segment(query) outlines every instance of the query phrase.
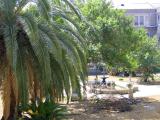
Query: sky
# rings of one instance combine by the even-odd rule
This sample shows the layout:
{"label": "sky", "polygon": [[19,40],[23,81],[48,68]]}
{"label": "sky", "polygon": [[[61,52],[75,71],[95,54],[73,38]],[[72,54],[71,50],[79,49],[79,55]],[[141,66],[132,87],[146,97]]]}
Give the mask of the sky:
{"label": "sky", "polygon": [[[113,4],[113,6],[117,7],[115,8],[130,9],[149,9],[156,8],[160,8],[160,0],[111,0]],[[123,6],[120,5],[124,4],[123,5]]]}
{"label": "sky", "polygon": [[160,0],[114,0],[112,1],[119,2],[123,2],[121,1],[127,2],[138,3],[143,2],[156,3],[160,3]]}

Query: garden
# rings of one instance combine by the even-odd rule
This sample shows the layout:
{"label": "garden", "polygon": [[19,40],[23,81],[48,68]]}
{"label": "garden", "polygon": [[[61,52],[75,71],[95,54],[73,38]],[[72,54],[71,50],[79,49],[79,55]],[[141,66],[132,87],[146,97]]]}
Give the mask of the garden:
{"label": "garden", "polygon": [[[160,87],[158,83],[159,79],[158,74],[160,71],[159,67],[160,56],[160,52],[158,40],[154,37],[148,37],[147,32],[144,28],[136,29],[133,25],[133,18],[125,15],[125,11],[112,8],[112,5],[104,0],[88,0],[87,2],[76,0],[0,0],[0,99],[0,120],[61,120],[65,119],[76,120],[144,120],[148,119],[153,120],[158,120],[160,117]],[[93,67],[91,72],[89,67]]]}

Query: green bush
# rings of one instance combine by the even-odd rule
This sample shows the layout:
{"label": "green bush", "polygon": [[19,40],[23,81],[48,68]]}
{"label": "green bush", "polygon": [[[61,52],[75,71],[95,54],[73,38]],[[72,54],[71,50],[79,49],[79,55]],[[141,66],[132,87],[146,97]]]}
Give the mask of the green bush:
{"label": "green bush", "polygon": [[39,102],[38,100],[34,102],[33,102],[30,104],[28,104],[26,109],[23,109],[22,106],[19,106],[18,109],[18,120],[60,120],[64,119],[67,112],[66,107],[60,105],[52,101],[47,101],[47,100],[43,102]]}

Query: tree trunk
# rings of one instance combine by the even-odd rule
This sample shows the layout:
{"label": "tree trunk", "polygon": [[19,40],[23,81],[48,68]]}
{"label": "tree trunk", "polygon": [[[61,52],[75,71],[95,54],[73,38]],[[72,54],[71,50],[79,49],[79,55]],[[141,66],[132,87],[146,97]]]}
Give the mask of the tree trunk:
{"label": "tree trunk", "polygon": [[3,115],[2,120],[14,120],[15,115],[16,111],[17,100],[16,97],[17,99],[16,94],[17,92],[15,87],[15,83],[14,76],[11,70],[11,68],[8,68],[8,73],[5,75],[7,75],[5,80],[3,82],[3,87],[2,85],[3,89],[2,87],[3,91]]}
{"label": "tree trunk", "polygon": [[10,98],[11,96],[10,108],[10,112],[9,116],[7,120],[15,120],[16,106],[16,101],[15,96],[13,90],[14,89],[11,89],[11,93]]}
{"label": "tree trunk", "polygon": [[129,99],[133,99],[133,89],[131,88],[129,88]]}

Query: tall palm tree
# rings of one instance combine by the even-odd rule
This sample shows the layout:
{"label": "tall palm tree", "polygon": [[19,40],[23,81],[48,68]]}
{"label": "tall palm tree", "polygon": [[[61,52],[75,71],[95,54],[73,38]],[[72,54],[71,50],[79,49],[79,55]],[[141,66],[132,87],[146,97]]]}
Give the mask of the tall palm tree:
{"label": "tall palm tree", "polygon": [[3,113],[3,120],[12,120],[16,112],[16,107],[21,104],[25,108],[30,100],[35,100],[38,98],[42,99],[47,98],[57,101],[61,100],[64,96],[64,90],[67,97],[68,102],[72,91],[72,87],[76,88],[80,92],[80,81],[84,83],[86,59],[85,58],[85,44],[83,38],[80,33],[76,24],[69,16],[69,14],[72,15],[71,10],[73,10],[77,15],[78,13],[74,7],[69,1],[65,0],[64,1],[58,0],[0,0],[0,81],[2,87],[3,103],[4,110]]}

